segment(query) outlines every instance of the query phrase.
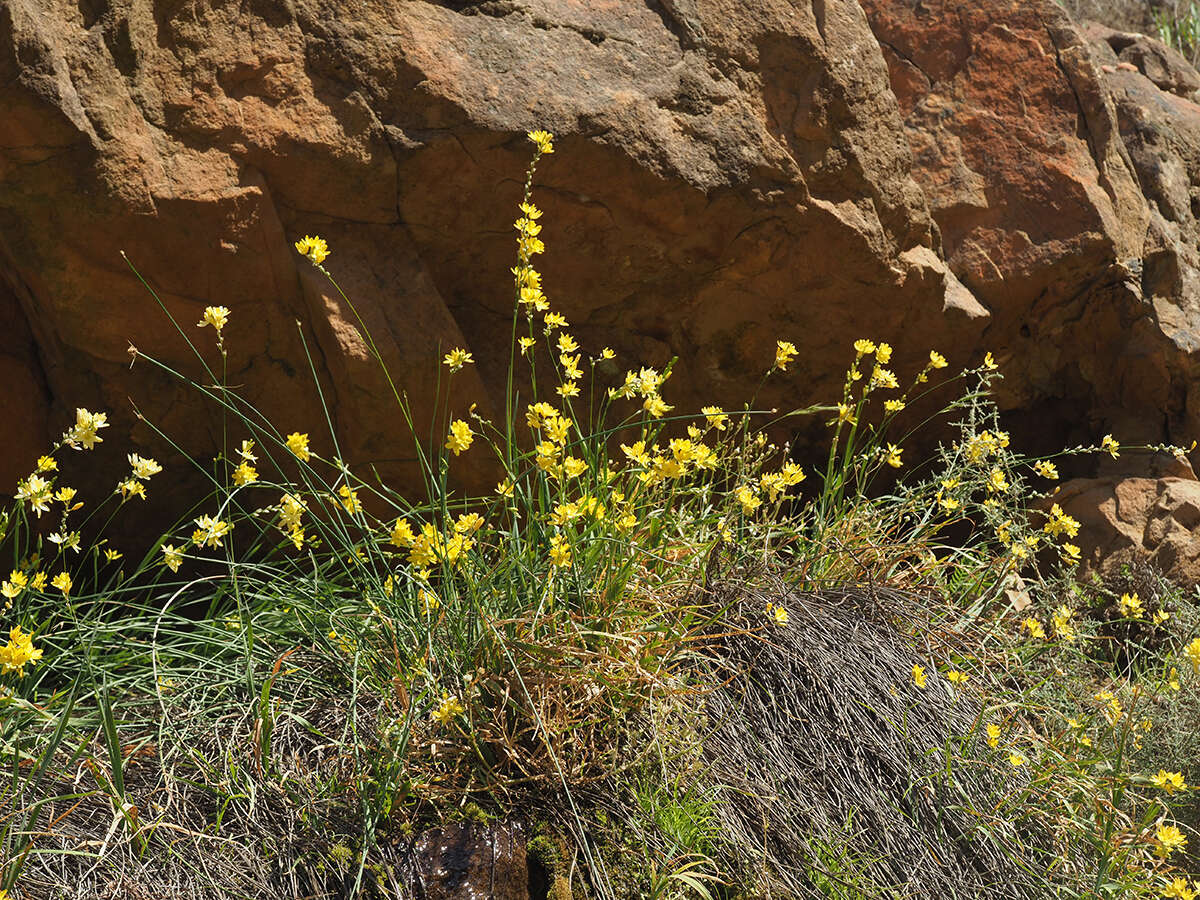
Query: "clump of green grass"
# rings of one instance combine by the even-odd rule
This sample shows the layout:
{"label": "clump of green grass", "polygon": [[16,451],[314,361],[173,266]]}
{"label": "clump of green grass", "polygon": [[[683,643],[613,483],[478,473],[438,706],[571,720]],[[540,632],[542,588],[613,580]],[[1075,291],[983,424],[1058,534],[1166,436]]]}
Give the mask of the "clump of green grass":
{"label": "clump of green grass", "polygon": [[[534,261],[546,249],[532,185],[554,139],[533,131],[534,154],[518,209],[509,374],[502,422],[447,406],[438,438],[424,441],[399,385],[390,382],[425,476],[424,497],[405,496],[346,463],[335,439],[275,425],[249,406],[224,378],[227,343],[237,339],[238,311],[209,306],[199,325],[195,373],[176,372],[139,353],[224,412],[226,445],[215,460],[194,460],[213,492],[140,556],[123,557],[105,535],[86,548],[81,536],[140,502],[163,467],[131,453],[129,475],[105,498],[60,483],[59,457],[100,444],[107,416],[85,410],[22,482],[0,530],[13,570],[2,586],[9,640],[0,650],[0,890],[18,896],[130,886],[157,896],[405,896],[406,840],[431,824],[534,814],[555,835],[554,892],[598,897],[960,895],[1000,886],[1005,896],[1189,895],[1180,861],[1195,825],[1187,765],[1164,748],[1189,746],[1200,654],[1191,599],[1173,600],[1181,627],[1149,673],[1102,664],[1103,623],[1087,616],[1074,578],[1078,524],[1046,495],[1059,475],[1054,461],[1016,454],[989,395],[999,372],[991,357],[949,379],[961,396],[935,418],[955,436],[924,464],[905,459],[903,425],[949,366],[937,351],[902,385],[888,343],[857,340],[836,402],[780,414],[754,407],[679,412],[669,403],[671,366],[640,366],[610,384],[602,375],[612,350],[581,347],[549,300]],[[771,438],[802,415],[827,421],[831,445],[823,463],[809,468]],[[501,473],[490,495],[464,496],[453,488],[456,467],[486,463]],[[764,364],[764,378],[786,378],[797,348],[781,338]],[[328,277],[329,246],[307,235],[296,250]],[[441,365],[448,381],[474,362],[468,350],[450,348]],[[1108,435],[1065,456],[1122,452]],[[1120,616],[1133,625],[1159,610],[1126,602]]]}

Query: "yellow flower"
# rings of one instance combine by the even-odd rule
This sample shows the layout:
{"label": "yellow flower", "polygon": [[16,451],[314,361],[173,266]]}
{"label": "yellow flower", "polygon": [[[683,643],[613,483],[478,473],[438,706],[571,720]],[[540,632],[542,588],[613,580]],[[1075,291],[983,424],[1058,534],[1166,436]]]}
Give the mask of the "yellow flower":
{"label": "yellow flower", "polygon": [[990,473],[986,485],[989,492],[1003,492],[1008,490],[1009,486],[1004,472],[998,467],[994,467]]}
{"label": "yellow flower", "polygon": [[600,359],[605,360],[610,360],[615,358],[615,351],[608,347],[604,347],[601,352]]}
{"label": "yellow flower", "polygon": [[1179,877],[1175,877],[1168,883],[1163,886],[1160,892],[1160,896],[1166,898],[1176,898],[1176,900],[1196,900],[1196,892],[1188,886],[1187,878]]}
{"label": "yellow flower", "polygon": [[1156,852],[1161,858],[1166,859],[1174,851],[1184,849],[1188,843],[1187,838],[1181,830],[1174,826],[1160,822],[1155,833],[1155,839],[1158,846]]}
{"label": "yellow flower", "polygon": [[397,547],[412,547],[416,540],[416,536],[411,527],[406,520],[398,517],[389,536],[389,543]]}
{"label": "yellow flower", "polygon": [[43,651],[39,648],[35,648],[32,643],[32,635],[24,632],[19,625],[14,627],[10,630],[8,642],[4,646],[0,646],[0,674],[7,674],[15,672],[18,677],[23,677],[25,665],[38,662],[43,657]]}
{"label": "yellow flower", "polygon": [[39,473],[57,470],[58,466],[57,461],[52,457],[44,455],[37,460],[37,472]]}
{"label": "yellow flower", "polygon": [[1110,691],[1104,690],[1094,694],[1094,699],[1099,703],[1105,704],[1104,709],[1102,711],[1106,720],[1110,725],[1114,725],[1121,717],[1123,713],[1123,709],[1120,700]]}
{"label": "yellow flower", "polygon": [[1101,450],[1107,451],[1113,459],[1119,458],[1119,442],[1115,440],[1111,434],[1107,434],[1102,438],[1100,446]]}
{"label": "yellow flower", "polygon": [[567,455],[564,459],[562,463],[564,474],[569,478],[574,478],[579,476],[588,470],[588,464],[584,461],[575,457]]}
{"label": "yellow flower", "polygon": [[566,567],[570,565],[572,560],[571,553],[571,548],[569,542],[561,535],[556,534],[552,537],[550,545],[549,554],[552,565],[556,567]]}
{"label": "yellow flower", "polygon": [[1001,734],[1001,729],[999,725],[989,723],[986,727],[987,741],[988,745],[994,749],[998,747],[999,741]]}
{"label": "yellow flower", "polygon": [[579,367],[579,362],[581,358],[581,354],[576,354],[560,353],[560,362],[563,367],[563,372],[566,377],[572,380],[577,380],[582,377],[583,372]]}
{"label": "yellow flower", "polygon": [[969,678],[968,674],[959,670],[952,670],[946,674],[947,679],[954,684],[964,684]]}
{"label": "yellow flower", "polygon": [[1142,618],[1144,615],[1144,609],[1141,600],[1136,592],[1131,595],[1127,593],[1122,595],[1119,601],[1119,605],[1122,615],[1128,618]]}
{"label": "yellow flower", "polygon": [[436,708],[431,713],[432,718],[442,726],[446,726],[456,717],[460,715],[465,711],[461,702],[455,697],[450,696],[444,693],[442,699]]}
{"label": "yellow flower", "polygon": [[1162,769],[1155,775],[1151,776],[1151,781],[1155,787],[1165,791],[1169,794],[1173,794],[1177,791],[1182,791],[1187,789],[1187,785],[1183,777],[1181,772],[1171,772]]}
{"label": "yellow flower", "polygon": [[647,411],[653,418],[660,418],[674,407],[665,403],[659,395],[655,394],[646,398],[643,404],[643,409]]}
{"label": "yellow flower", "polygon": [[118,483],[116,490],[125,499],[132,497],[139,497],[145,501],[146,497],[145,486],[134,478],[130,478]]}
{"label": "yellow flower", "polygon": [[61,591],[64,597],[68,596],[72,586],[72,580],[69,575],[64,571],[55,576],[51,581],[51,586]]}
{"label": "yellow flower", "polygon": [[462,419],[451,421],[448,438],[445,447],[453,452],[457,456],[468,449],[473,441],[473,434],[468,423]]}
{"label": "yellow flower", "polygon": [[467,513],[459,516],[454,525],[454,529],[456,533],[465,534],[473,533],[481,529],[484,523],[483,517],[477,513]]}
{"label": "yellow flower", "polygon": [[729,417],[720,406],[706,406],[701,408],[701,412],[706,418],[706,422],[708,426],[718,431],[725,431]]}
{"label": "yellow flower", "polygon": [[786,371],[787,365],[794,359],[798,352],[794,344],[788,341],[778,340],[776,346],[776,354],[772,372],[776,369],[782,371]]}
{"label": "yellow flower", "polygon": [[1068,537],[1075,538],[1080,529],[1080,523],[1075,519],[1063,511],[1059,504],[1055,503],[1051,507],[1047,521],[1043,527],[1043,531],[1052,535],[1064,534]]}
{"label": "yellow flower", "polygon": [[1058,480],[1059,474],[1056,465],[1051,462],[1043,460],[1036,463],[1033,468],[1036,473],[1049,480]]}
{"label": "yellow flower", "polygon": [[1176,692],[1181,690],[1181,684],[1179,679],[1178,670],[1176,667],[1171,667],[1167,679],[1167,685],[1171,690]]}
{"label": "yellow flower", "polygon": [[861,358],[863,356],[874,352],[876,348],[875,343],[867,339],[859,339],[854,342],[853,346],[856,352],[857,356]]}
{"label": "yellow flower", "polygon": [[882,342],[877,345],[876,352],[876,358],[879,364],[884,365],[888,364],[891,358],[893,351],[891,345],[885,342]]}
{"label": "yellow flower", "polygon": [[569,398],[579,396],[580,392],[580,386],[572,380],[560,385],[555,389],[558,394],[564,398]]}
{"label": "yellow flower", "polygon": [[520,346],[520,351],[522,355],[525,355],[529,349],[533,347],[536,342],[533,338],[525,337],[517,338]]}
{"label": "yellow flower", "polygon": [[224,326],[227,324],[230,313],[229,309],[223,306],[210,306],[205,308],[202,319],[198,324],[198,327],[204,327],[210,325],[220,334]]}
{"label": "yellow flower", "polygon": [[[838,415],[836,423],[847,423],[851,425],[856,424],[856,418],[852,407],[845,403],[839,403],[837,409]],[[834,424],[832,421],[830,424]]]}
{"label": "yellow flower", "polygon": [[258,479],[258,474],[255,468],[247,462],[243,461],[231,472],[231,477],[235,485],[242,486],[252,483]]}
{"label": "yellow flower", "polygon": [[752,513],[761,505],[762,501],[753,488],[744,484],[735,491],[735,497],[741,505],[744,512],[748,514]]}
{"label": "yellow flower", "polygon": [[789,616],[786,608],[769,602],[766,607],[766,612],[772,616],[774,623],[781,626],[787,624]]}
{"label": "yellow flower", "polygon": [[74,449],[78,449],[81,444],[84,449],[90,450],[94,449],[94,445],[103,441],[96,433],[101,429],[108,426],[106,413],[93,413],[83,408],[76,408],[76,424],[63,435],[63,441]]}
{"label": "yellow flower", "polygon": [[984,368],[991,370],[996,370],[998,367],[991,352],[986,352],[983,363]]}
{"label": "yellow flower", "polygon": [[287,436],[286,443],[289,450],[301,461],[307,462],[311,459],[311,454],[309,448],[309,437],[307,433],[303,433],[293,432]]}
{"label": "yellow flower", "polygon": [[207,515],[204,515],[194,520],[197,527],[192,536],[193,542],[200,546],[217,547],[223,547],[222,539],[231,532],[233,527],[232,523],[219,520]]}
{"label": "yellow flower", "polygon": [[1073,543],[1064,543],[1061,548],[1060,556],[1060,560],[1063,565],[1070,567],[1078,564],[1081,559],[1081,548]]}
{"label": "yellow flower", "polygon": [[528,139],[536,145],[538,154],[549,154],[554,152],[552,142],[554,137],[552,133],[542,130],[534,130],[527,134]]}
{"label": "yellow flower", "polygon": [[895,389],[899,387],[895,374],[888,369],[876,365],[873,370],[870,382],[872,387],[881,387],[889,389]]}
{"label": "yellow flower", "polygon": [[912,668],[912,680],[917,687],[922,689],[926,688],[927,676],[923,667],[915,663]]}
{"label": "yellow flower", "polygon": [[107,561],[115,561],[121,558],[124,555],[120,552],[110,548],[111,549],[105,549],[104,553]]}
{"label": "yellow flower", "polygon": [[1052,616],[1052,621],[1056,635],[1069,642],[1073,641],[1076,636],[1076,632],[1071,620],[1075,612],[1064,604],[1059,606]]}
{"label": "yellow flower", "polygon": [[1170,619],[1171,613],[1166,610],[1160,609],[1155,611],[1152,617],[1152,623],[1155,625],[1161,625]]}
{"label": "yellow flower", "polygon": [[0,586],[0,595],[9,600],[15,599],[26,587],[28,583],[27,576],[18,570],[13,570],[9,580],[5,580]]}
{"label": "yellow flower", "polygon": [[905,408],[905,404],[904,400],[894,399],[885,400],[884,407],[887,412],[893,413],[901,411]]}
{"label": "yellow flower", "polygon": [[294,243],[297,252],[309,259],[313,265],[319,265],[326,259],[330,252],[326,242],[323,238],[306,235],[303,239]]}
{"label": "yellow flower", "polygon": [[354,515],[362,511],[362,507],[361,503],[358,499],[356,491],[343,483],[338,490],[339,501],[348,514]]}
{"label": "yellow flower", "polygon": [[514,482],[510,479],[506,479],[495,486],[497,495],[506,498],[511,498],[514,493]]}
{"label": "yellow flower", "polygon": [[895,468],[900,468],[903,464],[901,459],[902,449],[893,444],[888,444],[886,451],[885,461],[888,465]]}
{"label": "yellow flower", "polygon": [[1026,756],[1019,751],[1013,751],[1009,754],[1008,759],[1009,763],[1014,767],[1020,767],[1027,764],[1028,760]]}
{"label": "yellow flower", "polygon": [[578,349],[578,344],[571,334],[564,332],[559,335],[557,342],[557,346],[561,354],[568,354],[573,352]]}
{"label": "yellow flower", "polygon": [[947,367],[948,363],[946,359],[943,355],[936,351],[931,350],[929,356],[929,367],[933,369],[939,369]]}
{"label": "yellow flower", "polygon": [[1045,631],[1041,623],[1036,618],[1028,617],[1022,620],[1022,626],[1027,629],[1032,637],[1040,639],[1045,639],[1046,635]]}
{"label": "yellow flower", "polygon": [[1185,649],[1185,653],[1193,667],[1194,671],[1200,672],[1200,636],[1190,642]]}
{"label": "yellow flower", "polygon": [[544,316],[543,321],[545,328],[545,333],[550,334],[556,327],[568,327],[569,324],[565,317],[558,313],[550,312]]}
{"label": "yellow flower", "polygon": [[450,368],[451,372],[456,372],[461,369],[464,365],[474,362],[472,354],[466,350],[461,348],[455,348],[444,356],[443,363]]}

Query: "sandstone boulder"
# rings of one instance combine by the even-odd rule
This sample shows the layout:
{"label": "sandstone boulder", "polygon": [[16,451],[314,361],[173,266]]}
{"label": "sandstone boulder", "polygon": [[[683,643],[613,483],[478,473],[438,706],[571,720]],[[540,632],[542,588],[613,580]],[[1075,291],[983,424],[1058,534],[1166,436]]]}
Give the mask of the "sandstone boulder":
{"label": "sandstone boulder", "polygon": [[1129,558],[1131,554],[1153,563],[1176,583],[1187,586],[1200,584],[1200,482],[1193,477],[1076,479],[1065,483],[1053,499],[1082,524],[1077,541],[1090,568],[1107,572],[1106,560]]}
{"label": "sandstone boulder", "polygon": [[[114,425],[94,463],[115,477],[130,450],[171,457],[158,428],[200,458],[219,449],[222,417],[197,406],[190,391],[144,361],[129,369],[129,344],[201,382],[208,381],[184,335],[218,366],[211,333],[193,328],[205,305],[229,306],[227,381],[283,429],[323,433],[327,406],[342,456],[404,487],[419,484],[413,448],[376,350],[408,397],[421,435],[432,427],[439,355],[453,345],[470,347],[478,363],[455,378],[449,405],[495,418],[508,352],[514,213],[533,126],[560,136],[535,185],[544,221],[546,290],[586,350],[615,347],[622,365],[677,363],[668,396],[681,408],[744,401],[769,365],[777,337],[801,348],[786,377],[769,380],[759,402],[788,409],[837,395],[850,341],[862,335],[894,343],[901,372],[938,347],[959,365],[993,351],[1004,367],[1014,432],[1040,449],[1119,431],[1124,441],[1189,440],[1200,424],[1196,385],[1195,245],[1178,185],[1196,185],[1189,162],[1200,153],[1182,96],[1190,81],[1175,59],[1169,77],[1152,67],[1150,50],[1107,76],[1091,46],[1051,0],[967,4],[906,0],[588,4],[556,0],[339,4],[318,0],[146,4],[140,0],[11,0],[0,8],[0,76],[6,85],[0,142],[0,322],[0,372],[13,374],[0,410],[23,434],[0,448],[0,478],[12,483],[63,428],[76,405],[110,409]],[[1113,87],[1134,78],[1165,133],[1151,151]],[[319,232],[334,249],[328,264],[353,305],[291,249],[294,239]],[[490,485],[482,454],[464,456],[453,470],[464,488]],[[124,249],[184,329],[180,335],[119,256]],[[181,496],[196,486],[176,465],[172,482]],[[825,429],[817,423],[799,438],[817,445]],[[1161,159],[1159,182],[1145,175]]]}

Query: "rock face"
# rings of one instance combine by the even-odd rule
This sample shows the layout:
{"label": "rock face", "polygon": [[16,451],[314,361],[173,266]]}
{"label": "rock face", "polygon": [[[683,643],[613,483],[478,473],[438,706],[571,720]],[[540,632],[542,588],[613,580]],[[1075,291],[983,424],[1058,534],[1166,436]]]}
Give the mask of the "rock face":
{"label": "rock face", "polygon": [[1152,562],[1175,583],[1189,586],[1200,585],[1200,484],[1194,477],[1077,479],[1066,483],[1054,499],[1081,523],[1080,544],[1089,566],[1105,572],[1105,561],[1126,558],[1129,553]]}
{"label": "rock face", "polygon": [[[1082,35],[1051,2],[682,0],[582,4],[560,0],[445,2],[10,0],[0,8],[0,69],[5,127],[0,130],[0,356],[0,412],[22,432],[0,448],[0,480],[15,481],[80,406],[109,409],[114,425],[96,463],[117,473],[130,449],[170,456],[149,423],[201,457],[219,447],[222,419],[146,360],[129,369],[129,344],[199,381],[208,382],[184,335],[217,367],[212,331],[193,328],[206,305],[229,306],[227,381],[282,429],[308,431],[331,457],[316,373],[344,458],[409,486],[417,481],[410,439],[372,345],[406,392],[422,435],[431,420],[439,354],[461,344],[478,360],[452,382],[451,407],[495,416],[508,358],[514,211],[533,127],[554,130],[557,150],[538,170],[546,291],[586,351],[612,345],[623,367],[679,360],[667,396],[681,408],[746,399],[771,361],[776,338],[792,339],[801,352],[784,379],[770,380],[759,401],[788,408],[837,395],[850,341],[862,335],[893,342],[902,372],[939,347],[958,365],[993,350],[1007,372],[1005,406],[1022,412],[1017,430],[1055,445],[1119,431],[1125,441],[1189,438],[1196,429],[1197,245],[1191,198],[1200,183],[1200,109],[1174,91],[1190,91],[1196,74],[1144,40]],[[327,262],[353,307],[291,248],[304,233],[321,233],[334,251]],[[181,335],[121,259],[123,249],[183,328]],[[456,470],[482,484],[488,474],[467,456]]]}

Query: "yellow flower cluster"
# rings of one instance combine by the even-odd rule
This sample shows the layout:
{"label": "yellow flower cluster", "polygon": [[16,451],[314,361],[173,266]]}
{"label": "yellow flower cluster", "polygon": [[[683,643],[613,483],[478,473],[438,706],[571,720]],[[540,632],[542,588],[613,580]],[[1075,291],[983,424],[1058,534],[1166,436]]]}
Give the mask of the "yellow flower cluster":
{"label": "yellow flower cluster", "polygon": [[209,306],[204,309],[201,321],[197,323],[197,327],[201,327],[212,326],[219,336],[228,321],[230,310],[223,306]]}
{"label": "yellow flower cluster", "polygon": [[24,632],[19,625],[14,627],[10,630],[8,644],[0,647],[0,674],[6,675],[14,672],[19,678],[25,675],[24,666],[38,662],[43,657],[43,651],[32,644],[32,635]]}
{"label": "yellow flower cluster", "polygon": [[431,523],[423,524],[419,533],[414,532],[409,523],[402,518],[398,519],[390,532],[389,541],[392,545],[401,548],[408,548],[408,562],[422,571],[439,562],[452,566],[456,565],[475,544],[471,536],[485,524],[482,517],[474,513],[459,516],[449,533],[444,535]]}
{"label": "yellow flower cluster", "polygon": [[447,726],[458,716],[463,714],[465,710],[462,704],[457,698],[444,693],[441,700],[431,713],[433,720],[443,726]]}
{"label": "yellow flower cluster", "polygon": [[197,526],[191,537],[192,542],[199,546],[205,546],[214,548],[223,546],[223,538],[233,530],[233,523],[220,520],[207,515],[203,515],[193,521]]}
{"label": "yellow flower cluster", "polygon": [[776,344],[776,351],[775,360],[771,371],[786,371],[788,364],[797,356],[798,352],[796,346],[791,342],[782,340],[778,340]]}
{"label": "yellow flower cluster", "polygon": [[315,266],[320,266],[330,253],[326,242],[323,238],[306,235],[294,245],[298,253],[307,258]]}
{"label": "yellow flower cluster", "polygon": [[453,452],[457,456],[469,449],[473,441],[473,433],[469,424],[464,420],[458,419],[451,422],[445,447]]}
{"label": "yellow flower cluster", "polygon": [[968,461],[974,464],[981,463],[989,457],[998,454],[1000,450],[1008,447],[1010,441],[1008,433],[1003,431],[992,432],[987,429],[970,438],[962,450]]}
{"label": "yellow flower cluster", "polygon": [[62,439],[64,443],[74,449],[78,449],[82,446],[85,450],[92,450],[96,444],[104,441],[98,435],[98,431],[108,426],[106,413],[93,413],[83,408],[76,408],[76,424],[64,434]]}
{"label": "yellow flower cluster", "polygon": [[1080,524],[1077,520],[1065,513],[1059,504],[1053,503],[1043,526],[1043,531],[1052,536],[1064,535],[1073,539],[1079,532]]}
{"label": "yellow flower cluster", "polygon": [[118,483],[116,490],[124,500],[134,497],[146,498],[145,486],[143,482],[147,481],[154,475],[161,472],[162,468],[154,459],[142,457],[136,454],[129,454],[127,458],[131,466],[131,474],[126,478]]}
{"label": "yellow flower cluster", "polygon": [[1193,667],[1194,671],[1200,674],[1200,636],[1190,642],[1185,649],[1185,653]]}
{"label": "yellow flower cluster", "polygon": [[293,432],[286,437],[286,444],[291,453],[303,462],[309,462],[311,458],[311,454],[309,448],[309,437],[307,433],[303,433]]}

